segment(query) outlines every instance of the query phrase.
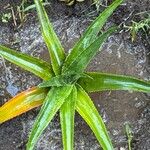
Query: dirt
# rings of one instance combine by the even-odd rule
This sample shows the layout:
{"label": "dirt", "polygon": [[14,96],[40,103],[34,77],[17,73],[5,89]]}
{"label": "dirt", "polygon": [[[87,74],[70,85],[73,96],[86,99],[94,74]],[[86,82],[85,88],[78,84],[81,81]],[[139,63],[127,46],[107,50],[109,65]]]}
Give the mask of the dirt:
{"label": "dirt", "polygon": [[[150,149],[150,105],[149,101],[150,95],[148,94],[129,91],[106,91],[108,92],[94,93],[90,94],[97,108],[105,122],[116,150],[128,150],[127,139],[125,133],[125,123],[129,123],[131,125],[133,132],[132,148],[135,150],[146,150]],[[149,80],[150,71],[149,58],[149,38],[141,30],[139,33],[135,42],[132,43],[130,34],[122,26],[122,30],[118,33],[112,35],[103,46],[102,50],[96,56],[87,68],[90,71],[96,71],[134,76],[145,80]],[[90,23],[98,14],[95,8],[90,1],[75,4],[73,7],[69,7],[57,1],[50,1],[51,5],[47,6],[47,10],[54,26],[54,28],[66,50],[66,52],[70,50],[74,44],[80,37],[83,32]],[[20,21],[17,21],[17,26],[14,26],[13,18],[7,23],[0,22],[0,43],[17,50],[30,55],[42,58],[45,60],[49,61],[48,53],[39,29],[39,24],[37,20],[35,11],[31,11],[28,15],[26,21],[18,28]],[[0,150],[24,150],[30,130],[39,111],[39,108],[31,111],[0,125]],[[23,70],[0,58],[0,105],[4,104],[7,100],[21,91],[38,84],[42,81],[30,73]],[[149,0],[129,0],[131,1],[126,1],[117,9],[104,28],[105,29],[114,24],[119,25],[123,23],[130,25],[132,19],[138,21],[144,16],[136,16],[135,14],[139,12],[150,11],[150,4]],[[76,114],[75,122],[75,150],[97,150],[101,149],[97,141],[92,132],[86,124],[78,114]],[[59,120],[59,116],[58,114],[42,135],[36,147],[37,150],[57,150],[62,149],[61,134]],[[1,0],[0,7],[0,14],[10,12],[4,7],[10,3],[14,10],[16,14],[16,7],[21,2],[17,0],[13,1],[7,0],[5,1]],[[100,12],[105,8],[101,7]],[[112,2],[109,0],[108,4]]]}

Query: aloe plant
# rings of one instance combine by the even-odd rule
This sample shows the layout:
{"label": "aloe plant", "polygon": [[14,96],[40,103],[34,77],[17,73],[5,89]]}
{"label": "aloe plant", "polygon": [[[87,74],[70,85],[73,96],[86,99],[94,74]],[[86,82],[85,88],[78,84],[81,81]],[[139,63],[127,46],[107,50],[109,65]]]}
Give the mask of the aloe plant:
{"label": "aloe plant", "polygon": [[102,28],[108,18],[122,1],[123,0],[116,0],[96,18],[96,20],[91,24],[83,35],[75,45],[70,53],[66,55],[62,46],[52,27],[45,10],[40,0],[34,0],[41,26],[42,34],[51,58],[51,63],[17,52],[4,46],[0,45],[0,55],[9,61],[31,72],[44,80],[36,87],[30,89],[19,94],[0,107],[0,124],[34,108],[42,105],[41,109],[37,117],[30,134],[26,149],[30,150],[34,149],[35,145],[43,131],[48,125],[59,110],[61,124],[63,148],[65,150],[73,150],[74,146],[74,122],[75,110],[79,113],[89,126],[94,133],[99,143],[104,150],[112,150],[113,146],[109,136],[108,132],[102,119],[90,97],[89,98],[88,93],[92,92],[110,90],[130,90],[144,92],[150,92],[150,83],[131,77],[118,75],[108,74],[97,72],[85,72],[85,69],[90,61],[99,50],[99,49],[104,42],[116,29],[116,27],[112,27],[103,33],[99,34]]}

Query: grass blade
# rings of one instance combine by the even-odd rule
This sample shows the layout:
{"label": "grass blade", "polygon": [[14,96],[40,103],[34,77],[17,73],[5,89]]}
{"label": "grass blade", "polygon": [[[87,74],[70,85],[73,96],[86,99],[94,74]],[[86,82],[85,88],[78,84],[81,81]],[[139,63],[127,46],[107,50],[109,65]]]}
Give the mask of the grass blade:
{"label": "grass blade", "polygon": [[[36,8],[35,4],[33,4],[28,6],[23,10],[21,11],[26,12]],[[50,5],[50,3],[49,2],[45,2],[41,4],[43,4],[43,6]]]}
{"label": "grass blade", "polygon": [[92,78],[83,78],[79,79],[78,83],[87,91],[90,92],[102,91],[109,90],[130,90],[142,92],[150,92],[150,83],[148,82],[143,81],[136,78],[127,76],[120,75],[116,75],[112,74],[91,72],[90,73],[86,73]]}
{"label": "grass blade", "polygon": [[120,4],[123,0],[115,0],[111,5],[102,12],[88,28],[79,41],[74,47],[69,55],[68,55],[64,64],[64,68],[65,68],[71,64],[74,59],[75,58],[82,53],[85,49],[91,45],[96,38],[98,34],[99,33],[103,26],[106,22],[108,18],[113,12]]}
{"label": "grass blade", "polygon": [[132,150],[132,146],[131,146],[133,139],[133,132],[129,124],[127,123],[126,122],[125,127],[126,134],[128,141],[128,150]]}
{"label": "grass blade", "polygon": [[45,99],[41,109],[37,118],[35,122],[30,135],[29,140],[27,144],[27,150],[33,150],[33,149],[35,145],[38,140],[39,136],[41,135],[43,131],[48,125],[53,118],[56,113],[62,105],[67,97],[68,97],[72,90],[72,86],[63,86],[65,87],[60,87],[54,88],[56,87],[51,88],[51,89],[48,93],[46,99]]}
{"label": "grass blade", "polygon": [[40,89],[35,87],[33,88],[32,88],[21,93],[14,97],[3,105],[3,106],[0,107],[0,123],[2,123],[17,116],[22,114],[36,107],[37,107],[43,103],[43,101],[45,98],[48,91],[49,90],[42,88],[44,89]]}
{"label": "grass blade", "polygon": [[101,35],[86,49],[77,55],[71,63],[66,67],[64,65],[63,70],[64,74],[73,74],[82,73],[87,66],[90,61],[95,55],[98,51],[101,46],[104,42],[116,29],[116,27],[113,27],[109,29]]}
{"label": "grass blade", "polygon": [[47,46],[51,57],[52,65],[54,72],[57,75],[59,75],[61,70],[61,66],[65,58],[65,54],[62,46],[57,36],[54,31],[50,22],[48,18],[48,16],[43,6],[41,1],[39,0],[34,0],[36,7],[39,19],[41,26],[41,28],[44,40]]}
{"label": "grass blade", "polygon": [[4,57],[4,58],[13,63],[19,66],[24,69],[33,73],[43,79],[46,80],[50,79],[53,75],[53,73],[52,69],[50,65],[44,61],[41,60],[34,57],[29,56],[29,55],[17,52],[14,50],[8,48],[4,46],[0,45],[0,56]]}
{"label": "grass blade", "polygon": [[74,144],[74,123],[75,107],[75,103],[77,98],[77,94],[76,87],[74,87],[71,94],[69,96],[65,101],[61,107],[60,110],[61,127],[62,131],[63,146],[63,150],[73,150]]}
{"label": "grass blade", "polygon": [[113,147],[111,141],[109,137],[105,126],[103,121],[94,105],[90,98],[87,94],[82,88],[78,86],[77,90],[77,94],[76,109],[78,112],[80,114],[90,127],[94,133],[101,146],[104,150],[113,150]]}

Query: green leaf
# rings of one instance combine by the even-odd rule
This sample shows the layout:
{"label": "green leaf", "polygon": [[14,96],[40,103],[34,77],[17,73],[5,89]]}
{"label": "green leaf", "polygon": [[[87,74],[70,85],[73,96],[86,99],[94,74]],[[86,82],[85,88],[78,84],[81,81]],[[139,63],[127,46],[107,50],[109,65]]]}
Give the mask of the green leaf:
{"label": "green leaf", "polygon": [[60,74],[62,64],[65,58],[65,55],[64,50],[56,34],[55,33],[49,20],[45,10],[43,6],[41,1],[39,0],[34,0],[36,7],[39,19],[41,26],[43,37],[47,46],[51,57],[52,65],[53,69],[55,74],[58,75]]}
{"label": "green leaf", "polygon": [[34,146],[38,140],[40,135],[41,135],[43,131],[48,125],[53,118],[56,113],[62,105],[67,97],[68,97],[72,90],[72,87],[74,86],[65,86],[63,87],[55,87],[51,88],[51,89],[47,95],[47,96],[38,115],[31,132],[27,145],[27,150],[33,150]]}
{"label": "green leaf", "polygon": [[84,90],[79,86],[78,86],[77,90],[77,94],[76,109],[78,112],[80,114],[90,127],[94,133],[101,146],[104,150],[113,150],[113,147],[110,139],[105,126],[103,121],[94,105],[90,98]]}
{"label": "green leaf", "polygon": [[63,145],[63,149],[66,150],[73,150],[74,144],[74,122],[75,108],[75,104],[77,97],[77,91],[75,85],[74,87],[71,94],[69,96],[65,101],[61,107],[60,110],[60,115],[61,125],[62,133]]}
{"label": "green leaf", "polygon": [[50,87],[54,86],[53,87],[55,86],[56,87],[66,86],[67,84],[67,82],[65,82],[65,77],[67,76],[58,75],[60,76],[56,76],[51,79],[47,81],[44,81],[38,85],[39,88]]}
{"label": "green leaf", "polygon": [[63,73],[66,74],[82,73],[87,66],[90,61],[95,55],[99,50],[99,49],[104,42],[116,29],[116,27],[113,27],[109,29],[101,35],[86,49],[77,55],[76,56],[69,65],[65,67],[64,65],[63,68]]}
{"label": "green leaf", "polygon": [[133,146],[131,146],[133,138],[133,132],[130,125],[127,123],[125,125],[125,129],[128,141],[128,149],[131,150],[133,149],[131,147]]}
{"label": "green leaf", "polygon": [[60,75],[53,77],[49,80],[48,81],[44,81],[37,86],[41,88],[46,87],[56,86],[57,87],[69,85],[75,83],[79,78],[83,77],[86,78],[84,77],[89,78],[87,77],[91,78],[87,75],[85,74],[72,74],[68,75]]}
{"label": "green leaf", "polygon": [[142,92],[150,92],[150,83],[148,82],[143,81],[136,78],[130,77],[129,76],[117,75],[112,74],[88,72],[87,74],[94,79],[84,78],[79,79],[78,83],[87,91],[90,92],[102,91],[109,90],[130,90]]}
{"label": "green leaf", "polygon": [[40,88],[34,87],[32,88],[27,90],[20,93],[11,99],[3,105],[0,108],[0,124],[15,117],[20,115],[32,109],[41,105],[47,94],[48,90],[49,89],[44,88]]}
{"label": "green leaf", "polygon": [[29,55],[17,52],[14,50],[8,48],[4,46],[0,45],[0,56],[4,57],[4,58],[13,63],[21,67],[26,70],[31,72],[43,79],[46,80],[50,79],[53,75],[53,73],[52,69],[50,65],[44,61],[36,58],[34,57],[29,56]]}
{"label": "green leaf", "polygon": [[[31,4],[33,5],[30,5],[24,9],[20,11],[23,12],[21,11],[25,12],[29,11],[35,8],[36,8],[35,4]],[[50,3],[49,2],[45,2],[41,4],[43,4],[43,6],[50,5]]]}
{"label": "green leaf", "polygon": [[69,55],[68,55],[64,64],[64,68],[68,67],[74,60],[74,58],[75,58],[82,53],[85,49],[91,45],[96,38],[101,29],[108,19],[108,18],[113,12],[120,4],[123,0],[116,0],[102,12],[88,28],[79,41],[74,47]]}

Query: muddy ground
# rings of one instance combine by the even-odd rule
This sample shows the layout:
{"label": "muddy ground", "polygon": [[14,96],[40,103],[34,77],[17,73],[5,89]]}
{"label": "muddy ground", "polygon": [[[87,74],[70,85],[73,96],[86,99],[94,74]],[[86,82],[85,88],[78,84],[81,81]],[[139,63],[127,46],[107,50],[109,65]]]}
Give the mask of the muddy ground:
{"label": "muddy ground", "polygon": [[[136,15],[136,13],[147,11],[150,11],[150,0],[126,0],[114,13],[105,26],[104,30],[110,26],[115,24],[121,26],[121,31],[111,36],[103,46],[102,51],[98,53],[86,70],[121,74],[134,76],[145,80],[149,80],[150,74],[149,54],[150,50],[149,35],[147,35],[141,31],[138,34],[135,42],[131,43],[131,36],[122,25],[122,22],[129,26],[132,20],[138,21],[143,18],[143,15]],[[133,132],[132,148],[135,150],[150,150],[150,111],[149,94],[127,91],[106,91],[108,92],[95,93],[91,94],[93,100],[105,122],[116,150],[128,150],[124,126],[127,122],[131,125]],[[88,1],[69,7],[60,2],[50,0],[51,5],[46,7],[52,22],[57,33],[67,51],[71,49],[74,44],[80,37],[83,32],[90,23],[98,14],[94,6]],[[42,58],[49,61],[47,50],[40,33],[39,26],[35,11],[33,10],[28,12],[25,21],[21,23],[19,19],[16,22],[16,27],[14,20],[11,18],[7,23],[3,23],[0,19],[0,43],[27,54]],[[2,58],[0,58],[0,105],[4,104],[7,100],[21,91],[33,86],[39,84],[41,80],[30,73],[25,71],[6,61]],[[39,108],[38,108],[0,125],[0,150],[23,150],[27,141],[28,134],[39,111]],[[76,114],[75,122],[75,150],[97,150],[101,149],[98,143],[90,129],[78,114]],[[62,149],[61,134],[59,120],[59,116],[58,114],[40,138],[36,148],[38,150],[57,150]],[[0,12],[1,18],[4,13],[13,12],[8,8],[12,7],[17,18],[16,6],[19,6],[21,1],[15,0],[0,0]],[[100,12],[104,9],[104,5],[100,7]],[[110,4],[110,0],[106,5]],[[103,5],[106,4],[104,0]]]}

